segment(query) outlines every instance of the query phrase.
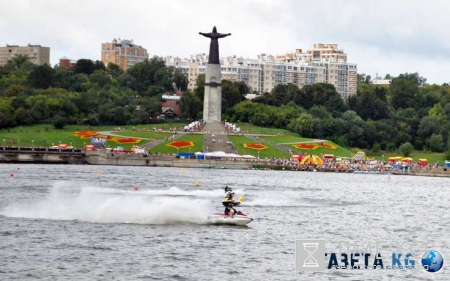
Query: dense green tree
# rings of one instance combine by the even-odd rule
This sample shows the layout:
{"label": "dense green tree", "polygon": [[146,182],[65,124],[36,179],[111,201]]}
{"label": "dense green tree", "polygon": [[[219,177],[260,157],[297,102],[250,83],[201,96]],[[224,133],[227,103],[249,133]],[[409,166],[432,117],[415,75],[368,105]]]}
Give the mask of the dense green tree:
{"label": "dense green tree", "polygon": [[106,68],[103,62],[98,60],[97,59],[94,63],[94,70],[93,68],[94,72],[93,70],[94,73],[97,69],[98,70],[106,71]]}
{"label": "dense green tree", "polygon": [[315,118],[324,119],[326,119],[332,118],[332,115],[325,106],[318,105],[316,105],[312,107],[307,111]]}
{"label": "dense green tree", "polygon": [[232,108],[232,107],[245,99],[239,90],[239,87],[235,84],[237,83],[227,80],[223,80],[222,83],[222,112],[225,112],[228,108]]}
{"label": "dense green tree", "polygon": [[29,57],[26,55],[18,54],[8,60],[7,64],[5,65],[5,69],[9,72],[11,72],[19,74],[26,74],[30,72],[34,67],[34,66],[31,62]]}
{"label": "dense green tree", "polygon": [[89,59],[79,59],[76,63],[73,68],[73,71],[77,74],[85,74],[89,75],[93,73],[95,71],[96,67],[93,61]]}
{"label": "dense green tree", "polygon": [[418,135],[423,138],[427,138],[431,136],[433,134],[439,134],[441,131],[441,123],[439,118],[435,116],[427,116],[421,119],[418,131]]}
{"label": "dense green tree", "polygon": [[8,86],[7,86],[3,93],[8,97],[14,97],[18,96],[23,95],[26,93],[26,87],[22,85],[18,84],[12,84]]}
{"label": "dense green tree", "polygon": [[433,152],[443,152],[445,147],[445,143],[444,143],[442,135],[438,134],[433,134],[429,139],[429,149]]}
{"label": "dense green tree", "polygon": [[12,122],[14,125],[32,125],[34,122],[34,120],[30,110],[22,107],[18,107],[14,112],[12,119],[13,119]]}
{"label": "dense green tree", "polygon": [[293,101],[295,96],[299,95],[299,91],[298,87],[294,84],[278,84],[278,85],[274,87],[270,93],[264,93],[261,98],[262,102],[269,105],[278,106],[289,103],[291,101]]}
{"label": "dense green tree", "polygon": [[250,89],[246,83],[242,81],[237,81],[239,82],[234,82],[235,85],[238,89],[242,98],[241,100],[245,100],[245,96],[250,92]]}
{"label": "dense green tree", "polygon": [[106,67],[106,71],[111,77],[116,78],[120,76],[123,72],[119,65],[115,64],[109,61]]}
{"label": "dense green tree", "polygon": [[55,70],[45,63],[44,65],[36,66],[30,73],[28,77],[28,81],[31,87],[36,88],[45,89],[51,87],[53,83],[53,79],[55,72]]}
{"label": "dense green tree", "polygon": [[1,129],[6,128],[12,126],[12,119],[14,111],[14,109],[11,104],[11,100],[7,98],[0,98],[0,127]]}
{"label": "dense green tree", "polygon": [[137,90],[137,79],[132,76],[126,73],[123,73],[119,75],[117,79],[119,83],[122,87],[128,88],[133,90]]}
{"label": "dense green tree", "polygon": [[188,91],[187,90],[181,98],[180,103],[180,109],[182,113],[182,115],[188,118],[195,120],[199,118],[202,107],[201,101],[200,100],[195,93]]}
{"label": "dense green tree", "polygon": [[366,120],[370,119],[373,120],[378,120],[383,119],[388,117],[388,111],[389,113],[388,105],[386,101],[386,92],[383,88],[378,88],[371,84],[362,84],[358,86],[358,90],[357,95],[351,98],[349,104],[351,105],[351,109],[355,111],[361,117]]}
{"label": "dense green tree", "polygon": [[105,70],[95,70],[92,75],[89,76],[89,81],[92,83],[97,85],[101,88],[110,83],[111,81],[110,77]]}
{"label": "dense green tree", "polygon": [[137,63],[135,65],[128,69],[127,73],[136,79],[136,90],[141,93],[147,90],[149,86],[169,86],[167,85],[169,78],[165,77],[170,74],[164,69],[166,68],[164,60],[162,58],[154,57],[152,59]]}
{"label": "dense green tree", "polygon": [[398,78],[393,78],[390,87],[390,94],[391,104],[395,109],[402,108],[414,108],[417,106],[419,97],[419,86],[425,82],[423,78],[416,73],[412,74],[405,73],[407,74],[400,74]]}
{"label": "dense green tree", "polygon": [[357,74],[357,81],[358,85],[361,84],[370,84],[371,82],[371,76],[369,75],[367,75],[363,73],[364,74]]}
{"label": "dense green tree", "polygon": [[174,70],[173,77],[173,81],[178,91],[184,92],[187,90],[189,82],[188,78],[182,73],[181,69],[178,68]]}
{"label": "dense green tree", "polygon": [[330,84],[318,83],[317,84],[304,86],[301,91],[298,92],[298,95],[295,95],[293,99],[299,105],[306,109],[308,109],[315,105],[322,105],[332,112],[343,112],[347,110],[348,106],[344,102],[339,94],[336,90],[334,86]]}
{"label": "dense green tree", "polygon": [[205,80],[205,75],[203,74],[199,74],[196,80],[196,87],[194,90],[194,92],[197,96],[203,105],[204,100],[204,96]]}
{"label": "dense green tree", "polygon": [[288,127],[294,132],[298,133],[299,134],[303,137],[307,137],[308,138],[313,137],[314,129],[314,119],[310,114],[306,113],[302,113],[299,117],[291,121],[291,122]]}

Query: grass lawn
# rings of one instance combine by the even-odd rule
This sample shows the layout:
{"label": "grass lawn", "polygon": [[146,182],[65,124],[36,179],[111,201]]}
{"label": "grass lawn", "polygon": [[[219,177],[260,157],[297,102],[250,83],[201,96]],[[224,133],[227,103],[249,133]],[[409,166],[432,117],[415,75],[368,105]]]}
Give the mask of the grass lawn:
{"label": "grass lawn", "polygon": [[244,133],[255,134],[269,134],[273,135],[282,134],[287,134],[291,135],[298,136],[298,134],[290,132],[290,131],[283,129],[272,128],[256,126],[254,124],[248,123],[233,123],[238,127],[240,127],[241,131],[244,131]]}
{"label": "grass lawn", "polygon": [[21,126],[9,129],[4,129],[0,131],[0,139],[1,141],[5,140],[7,146],[11,141],[14,146],[45,147],[51,146],[52,144],[57,145],[60,143],[72,145],[79,148],[83,147],[84,143],[89,144],[90,140],[83,140],[73,134],[78,130],[88,129],[84,126],[68,126],[63,130],[58,130],[54,129],[53,125],[47,124],[38,124],[40,125],[25,126]]}
{"label": "grass lawn", "polygon": [[242,155],[248,155],[246,154],[252,155],[256,157],[258,157],[258,151],[259,151],[259,157],[262,158],[268,157],[269,158],[273,157],[280,158],[290,158],[289,154],[272,146],[268,144],[263,144],[269,147],[268,149],[260,150],[250,149],[252,148],[246,148],[242,145],[245,143],[255,143],[255,141],[244,136],[229,136],[228,138],[232,141],[238,152]]}
{"label": "grass lawn", "polygon": [[[98,132],[103,131],[113,131],[117,126],[97,126],[75,125],[67,125],[63,130],[57,130],[50,124],[37,124],[39,125],[23,126],[0,130],[0,142],[3,146],[3,139],[6,145],[20,146],[37,147],[47,147],[61,143],[71,145],[77,148],[82,148],[86,144],[90,144],[90,139],[82,139],[79,137],[74,135],[75,132],[85,130],[90,130]],[[167,128],[185,125],[180,123],[167,123],[163,124],[157,124],[133,126],[134,125],[120,126],[126,130],[119,133],[122,135],[134,137],[131,133],[139,133],[133,131],[133,127],[140,129],[150,129],[150,126],[158,128]],[[166,136],[173,135],[169,133],[160,133],[152,132],[150,139],[164,139]],[[107,145],[111,147],[122,146],[126,149],[130,149],[134,144],[119,144],[112,141],[107,141]],[[144,140],[136,145],[142,145],[147,142]]]}
{"label": "grass lawn", "polygon": [[266,142],[271,143],[277,144],[282,143],[295,143],[307,141],[312,141],[312,139],[308,138],[304,138],[296,136],[292,136],[291,135],[287,136],[261,136],[258,138],[264,139]]}
{"label": "grass lawn", "polygon": [[170,146],[166,146],[173,141],[167,141],[156,146],[150,149],[150,152],[153,153],[157,152],[165,154],[176,154],[177,152],[184,153],[193,153],[197,152],[202,151],[204,136],[205,135],[191,134],[186,134],[175,140],[176,141],[192,141],[195,145],[192,147],[179,148],[179,149]]}
{"label": "grass lawn", "polygon": [[324,143],[329,143],[338,147],[335,149],[330,149],[319,147],[313,150],[307,149],[300,149],[293,146],[296,143],[304,142],[308,141],[312,141],[314,139],[305,138],[294,136],[262,136],[259,138],[263,139],[270,144],[274,143],[275,144],[282,144],[289,149],[291,149],[297,153],[301,154],[305,153],[318,155],[325,154],[332,154],[336,156],[351,157],[354,153],[347,149],[337,145],[331,142],[327,141]]}
{"label": "grass lawn", "polygon": [[147,132],[143,132],[129,131],[125,130],[127,131],[115,132],[110,132],[116,135],[131,137],[140,138],[151,140],[155,139],[159,140],[163,140],[167,137],[173,135],[173,133],[160,132],[152,132],[154,131]]}

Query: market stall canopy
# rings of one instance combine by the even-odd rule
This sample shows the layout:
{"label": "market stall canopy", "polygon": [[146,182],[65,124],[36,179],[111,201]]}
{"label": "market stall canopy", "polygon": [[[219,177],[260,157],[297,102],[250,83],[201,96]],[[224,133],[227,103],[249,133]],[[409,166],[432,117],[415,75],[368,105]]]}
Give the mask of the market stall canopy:
{"label": "market stall canopy", "polygon": [[366,156],[365,152],[363,151],[358,151],[354,156],[353,154],[352,160],[357,161],[361,161],[365,160]]}
{"label": "market stall canopy", "polygon": [[418,165],[424,166],[428,165],[428,160],[426,159],[419,159],[418,161]]}

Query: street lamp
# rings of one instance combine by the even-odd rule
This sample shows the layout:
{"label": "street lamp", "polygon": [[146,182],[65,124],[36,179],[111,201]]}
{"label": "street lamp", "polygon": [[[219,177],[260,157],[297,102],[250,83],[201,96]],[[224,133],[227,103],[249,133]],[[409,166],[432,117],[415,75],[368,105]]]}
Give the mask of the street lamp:
{"label": "street lamp", "polygon": [[259,150],[257,151],[258,155],[258,162],[260,159]]}
{"label": "street lamp", "polygon": [[264,121],[261,121],[261,125],[262,123],[261,128],[261,133],[263,133],[263,131]]}
{"label": "street lamp", "polygon": [[32,140],[32,150],[34,150],[34,140]]}
{"label": "street lamp", "polygon": [[20,140],[19,139],[17,140],[18,150],[20,150],[20,143],[19,145]]}
{"label": "street lamp", "polygon": [[249,120],[250,126],[249,132],[251,133],[251,120]]}

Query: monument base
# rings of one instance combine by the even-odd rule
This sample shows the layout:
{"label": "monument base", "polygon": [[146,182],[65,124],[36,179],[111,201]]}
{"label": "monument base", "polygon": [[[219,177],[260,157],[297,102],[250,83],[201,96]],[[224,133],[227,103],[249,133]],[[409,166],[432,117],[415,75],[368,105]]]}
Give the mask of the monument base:
{"label": "monument base", "polygon": [[204,104],[203,113],[203,119],[207,122],[221,122],[221,105],[222,101],[221,84],[221,68],[220,64],[207,64],[205,76]]}

